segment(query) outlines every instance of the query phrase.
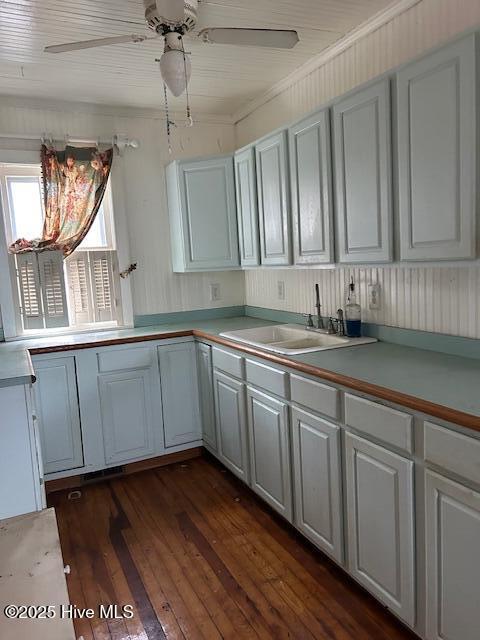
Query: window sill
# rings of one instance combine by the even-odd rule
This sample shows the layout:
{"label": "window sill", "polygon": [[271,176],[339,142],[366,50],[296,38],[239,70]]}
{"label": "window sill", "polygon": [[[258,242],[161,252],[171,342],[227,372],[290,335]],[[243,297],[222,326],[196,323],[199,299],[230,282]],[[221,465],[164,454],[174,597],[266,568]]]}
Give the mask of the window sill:
{"label": "window sill", "polygon": [[4,342],[11,342],[46,338],[59,336],[63,336],[85,334],[91,334],[106,333],[110,331],[114,331],[132,328],[132,326],[124,325],[119,325],[115,322],[109,322],[107,323],[99,323],[74,327],[70,327],[63,330],[61,329],[49,329],[39,332],[38,331],[26,332],[18,336],[6,338]]}

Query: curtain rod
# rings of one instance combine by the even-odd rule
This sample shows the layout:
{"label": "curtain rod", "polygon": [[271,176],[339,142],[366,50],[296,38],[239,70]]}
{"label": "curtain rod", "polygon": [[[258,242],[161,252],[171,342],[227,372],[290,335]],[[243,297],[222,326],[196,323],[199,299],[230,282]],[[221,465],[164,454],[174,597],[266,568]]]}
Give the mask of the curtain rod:
{"label": "curtain rod", "polygon": [[0,133],[0,139],[43,141],[58,142],[84,144],[110,144],[121,153],[127,148],[139,149],[140,143],[135,139],[131,139],[122,135],[114,135],[109,138],[83,138],[71,136],[67,133],[64,137],[45,133],[37,135],[25,134],[4,134]]}

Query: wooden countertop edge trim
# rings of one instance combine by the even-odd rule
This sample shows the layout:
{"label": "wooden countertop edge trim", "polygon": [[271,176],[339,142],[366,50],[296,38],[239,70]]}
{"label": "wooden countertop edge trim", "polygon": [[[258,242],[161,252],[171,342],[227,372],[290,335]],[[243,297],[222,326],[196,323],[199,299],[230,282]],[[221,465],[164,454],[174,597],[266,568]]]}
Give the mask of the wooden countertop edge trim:
{"label": "wooden countertop edge trim", "polygon": [[202,330],[194,329],[188,330],[173,331],[164,333],[111,339],[72,345],[62,345],[51,347],[41,347],[29,349],[31,355],[36,355],[116,345],[192,336],[204,339],[263,359],[349,388],[356,391],[367,394],[440,419],[480,432],[480,417],[469,414],[383,387],[324,369],[303,363],[229,340]]}
{"label": "wooden countertop edge trim", "polygon": [[105,340],[100,339],[96,341],[77,344],[60,345],[56,346],[40,347],[29,349],[30,355],[39,355],[59,352],[80,350],[90,348],[100,348],[100,347],[151,341],[161,340],[180,337],[189,337],[194,335],[193,330],[183,330],[142,336],[135,336],[123,338],[116,338]]}
{"label": "wooden countertop edge trim", "polygon": [[411,409],[480,432],[480,421],[479,417],[424,400],[396,391],[317,367],[286,358],[279,355],[268,353],[249,346],[240,344],[218,336],[213,336],[200,330],[194,330],[194,335],[236,350],[239,350],[275,363],[349,388],[353,390],[365,393]]}

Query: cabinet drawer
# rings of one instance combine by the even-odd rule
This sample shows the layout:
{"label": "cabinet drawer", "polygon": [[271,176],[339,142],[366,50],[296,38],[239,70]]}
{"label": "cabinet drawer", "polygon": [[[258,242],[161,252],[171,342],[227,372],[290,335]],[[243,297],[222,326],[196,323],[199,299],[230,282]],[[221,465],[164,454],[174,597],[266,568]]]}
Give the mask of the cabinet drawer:
{"label": "cabinet drawer", "polygon": [[246,369],[247,381],[254,385],[269,391],[283,398],[288,398],[288,375],[287,373],[271,367],[251,360],[246,360]]}
{"label": "cabinet drawer", "polygon": [[119,350],[102,352],[98,354],[98,372],[105,373],[130,369],[146,368],[150,367],[152,363],[152,351],[148,348],[131,348]]}
{"label": "cabinet drawer", "polygon": [[214,367],[232,375],[238,378],[245,378],[244,369],[244,359],[242,356],[214,347],[213,350],[213,365]]}
{"label": "cabinet drawer", "polygon": [[480,484],[480,441],[476,439],[426,421],[424,427],[424,454],[425,460],[472,481]]}
{"label": "cabinet drawer", "polygon": [[339,416],[339,393],[337,389],[308,379],[297,375],[290,374],[291,399],[292,401],[337,420]]}
{"label": "cabinet drawer", "polygon": [[377,439],[409,453],[413,452],[412,429],[412,416],[399,411],[362,398],[345,394],[345,423],[358,430]]}

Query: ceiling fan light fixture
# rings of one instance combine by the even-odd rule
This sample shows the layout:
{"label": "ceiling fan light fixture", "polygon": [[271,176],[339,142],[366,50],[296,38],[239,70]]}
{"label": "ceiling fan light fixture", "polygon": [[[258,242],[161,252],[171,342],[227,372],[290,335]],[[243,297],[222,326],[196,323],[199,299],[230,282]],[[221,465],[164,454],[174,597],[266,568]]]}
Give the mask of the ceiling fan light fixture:
{"label": "ceiling fan light fixture", "polygon": [[178,34],[170,33],[166,35],[165,51],[160,60],[160,69],[163,80],[171,92],[175,97],[179,97],[186,89],[191,77],[191,62],[188,56],[184,53],[182,38]]}

